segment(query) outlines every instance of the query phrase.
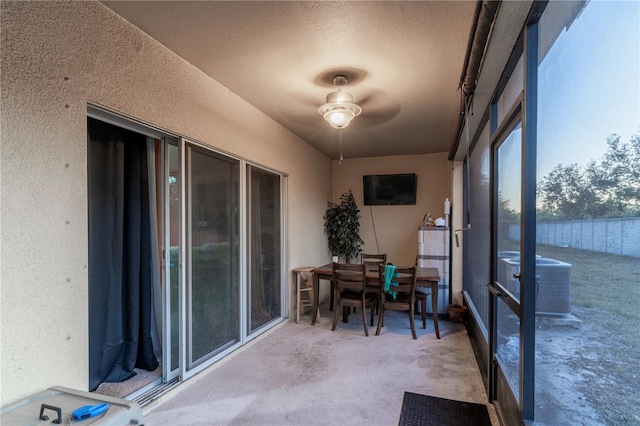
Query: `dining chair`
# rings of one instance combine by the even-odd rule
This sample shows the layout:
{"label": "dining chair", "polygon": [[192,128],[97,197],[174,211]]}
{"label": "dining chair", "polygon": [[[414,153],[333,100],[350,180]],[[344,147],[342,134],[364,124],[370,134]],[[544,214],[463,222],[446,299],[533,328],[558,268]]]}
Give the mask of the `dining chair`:
{"label": "dining chair", "polygon": [[362,264],[345,264],[332,262],[332,271],[335,295],[334,299],[336,304],[334,311],[334,319],[331,331],[335,331],[338,321],[339,313],[342,309],[344,315],[348,315],[348,308],[353,307],[360,307],[362,312],[362,320],[366,337],[369,335],[366,320],[366,307],[371,306],[371,325],[373,325],[373,312],[375,296],[365,291],[366,273],[366,265]]}
{"label": "dining chair", "polygon": [[[429,288],[425,287],[416,287],[415,292],[415,309],[417,309],[420,303],[420,309],[421,317],[423,325],[423,329],[426,329],[426,314],[427,298],[432,295],[432,291],[430,287]],[[419,260],[418,255],[416,255],[416,267],[418,267],[418,262]]]}
{"label": "dining chair", "polygon": [[419,303],[420,304],[421,320],[422,318],[423,329],[426,329],[426,316],[427,298],[432,295],[431,288],[421,287],[416,287],[415,292],[415,303],[416,309]]}
{"label": "dining chair", "polygon": [[[375,270],[377,278],[377,271],[379,265],[385,265],[387,262],[387,254],[362,254],[362,263],[366,265],[368,271]],[[375,295],[375,310],[376,314],[379,314],[380,295],[380,287],[378,282],[376,278],[376,280],[369,280],[365,283],[365,287],[366,291]]]}
{"label": "dining chair", "polygon": [[404,267],[396,267],[392,265],[378,265],[379,281],[381,294],[380,313],[376,332],[376,336],[379,335],[381,329],[384,325],[384,316],[386,310],[408,311],[409,318],[413,339],[417,339],[414,321],[414,312],[416,281],[416,266]]}

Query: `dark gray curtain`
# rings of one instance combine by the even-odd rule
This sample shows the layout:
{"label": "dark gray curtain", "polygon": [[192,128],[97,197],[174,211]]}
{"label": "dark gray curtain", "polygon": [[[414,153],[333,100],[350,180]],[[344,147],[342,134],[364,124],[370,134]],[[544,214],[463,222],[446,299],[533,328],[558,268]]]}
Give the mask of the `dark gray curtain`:
{"label": "dark gray curtain", "polygon": [[134,368],[154,370],[160,365],[154,353],[151,330],[155,326],[153,300],[153,269],[154,265],[150,217],[146,136],[90,118],[88,118],[89,182],[89,387],[92,392],[103,382],[120,382],[135,376]]}

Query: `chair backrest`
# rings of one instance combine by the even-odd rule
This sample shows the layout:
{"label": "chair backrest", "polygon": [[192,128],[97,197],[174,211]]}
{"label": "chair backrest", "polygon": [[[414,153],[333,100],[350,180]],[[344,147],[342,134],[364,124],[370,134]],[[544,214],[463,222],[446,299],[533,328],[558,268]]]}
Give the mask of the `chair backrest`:
{"label": "chair backrest", "polygon": [[[406,267],[396,266],[394,275],[391,278],[389,290],[396,293],[396,299],[388,299],[391,301],[406,299],[407,304],[413,304],[415,300],[416,276],[416,266],[410,266]],[[386,265],[379,265],[378,269],[379,275],[379,283],[381,287],[381,290],[384,294],[386,274]]]}
{"label": "chair backrest", "polygon": [[362,254],[362,263],[372,265],[386,264],[387,262],[387,255],[385,254]]}
{"label": "chair backrest", "polygon": [[332,266],[333,278],[335,288],[341,290],[345,289],[361,291],[364,289],[366,278],[366,264],[350,264],[333,262]]}

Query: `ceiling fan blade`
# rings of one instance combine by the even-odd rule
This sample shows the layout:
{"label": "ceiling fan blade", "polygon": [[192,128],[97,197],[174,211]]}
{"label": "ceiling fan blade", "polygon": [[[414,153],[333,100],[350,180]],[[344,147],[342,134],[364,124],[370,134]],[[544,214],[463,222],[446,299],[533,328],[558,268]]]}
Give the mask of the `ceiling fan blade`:
{"label": "ceiling fan blade", "polygon": [[382,90],[370,87],[359,87],[357,91],[353,87],[354,95],[354,101],[362,107],[362,113],[355,119],[353,123],[358,123],[357,128],[367,128],[376,126],[387,122],[397,116],[401,109],[400,103],[390,94]]}

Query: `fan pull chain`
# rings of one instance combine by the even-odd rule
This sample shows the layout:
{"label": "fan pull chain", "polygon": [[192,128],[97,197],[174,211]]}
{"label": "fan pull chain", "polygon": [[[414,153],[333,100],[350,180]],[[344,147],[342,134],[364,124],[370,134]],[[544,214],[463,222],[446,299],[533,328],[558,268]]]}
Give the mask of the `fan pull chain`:
{"label": "fan pull chain", "polygon": [[342,149],[342,128],[340,128],[338,129],[339,135],[339,150],[340,152],[339,165],[341,165],[343,160]]}

